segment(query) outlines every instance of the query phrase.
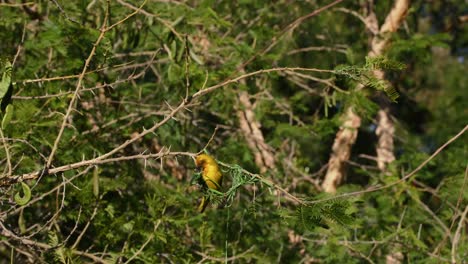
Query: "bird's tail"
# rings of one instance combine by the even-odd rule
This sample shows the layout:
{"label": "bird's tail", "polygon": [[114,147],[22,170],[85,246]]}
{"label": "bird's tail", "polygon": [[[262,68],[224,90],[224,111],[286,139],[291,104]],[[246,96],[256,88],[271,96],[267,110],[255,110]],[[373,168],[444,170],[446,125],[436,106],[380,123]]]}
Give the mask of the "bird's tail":
{"label": "bird's tail", "polygon": [[203,196],[201,201],[198,207],[198,211],[199,213],[203,213],[205,209],[209,203],[209,197],[207,197]]}

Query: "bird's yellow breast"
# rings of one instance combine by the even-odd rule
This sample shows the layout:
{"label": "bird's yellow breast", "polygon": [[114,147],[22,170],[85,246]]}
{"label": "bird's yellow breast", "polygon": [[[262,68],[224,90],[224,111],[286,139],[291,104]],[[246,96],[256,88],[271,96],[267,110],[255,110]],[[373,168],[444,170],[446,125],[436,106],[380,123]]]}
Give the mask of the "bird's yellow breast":
{"label": "bird's yellow breast", "polygon": [[220,189],[220,187],[222,179],[222,175],[217,163],[214,158],[206,154],[201,154],[196,157],[196,163],[197,167],[201,167],[202,169],[202,173],[203,179],[208,187],[211,189],[215,189],[216,190]]}

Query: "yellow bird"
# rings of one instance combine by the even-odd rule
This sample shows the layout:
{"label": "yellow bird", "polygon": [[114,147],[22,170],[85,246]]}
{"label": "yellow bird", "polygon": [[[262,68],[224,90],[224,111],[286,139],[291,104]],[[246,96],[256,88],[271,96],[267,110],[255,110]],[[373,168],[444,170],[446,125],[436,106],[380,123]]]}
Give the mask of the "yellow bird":
{"label": "yellow bird", "polygon": [[[222,181],[222,174],[215,159],[209,155],[205,154],[201,154],[196,157],[195,162],[196,166],[202,169],[202,176],[204,183],[208,188],[216,190],[220,190]],[[203,196],[200,205],[198,206],[198,210],[201,214],[205,209],[209,202],[209,198],[205,198],[205,196]]]}

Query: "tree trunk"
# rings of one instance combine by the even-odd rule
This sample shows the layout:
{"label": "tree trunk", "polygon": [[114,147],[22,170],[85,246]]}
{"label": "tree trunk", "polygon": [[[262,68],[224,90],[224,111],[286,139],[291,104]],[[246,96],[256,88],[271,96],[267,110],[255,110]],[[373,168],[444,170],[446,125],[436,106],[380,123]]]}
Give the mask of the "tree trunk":
{"label": "tree trunk", "polygon": [[255,117],[254,108],[250,101],[248,93],[245,91],[240,91],[238,96],[239,106],[237,112],[239,122],[241,131],[245,138],[249,147],[253,153],[255,158],[255,163],[259,168],[261,173],[263,173],[270,169],[274,167],[274,156],[270,146],[265,143],[264,137],[262,131],[260,130],[261,126]]}
{"label": "tree trunk", "polygon": [[[360,126],[360,118],[349,108],[345,113],[343,124],[336,136],[332,149],[332,153],[329,160],[329,167],[322,186],[325,191],[334,193],[343,180],[346,174],[346,164],[349,159],[352,148],[357,136],[357,132]],[[371,43],[371,48],[368,56],[373,57],[381,55],[384,49],[388,44],[389,40],[389,33],[395,32],[399,28],[405,17],[409,7],[409,0],[396,0],[394,6],[386,18],[384,23],[376,35],[373,36]],[[387,164],[394,160],[393,151],[393,140],[394,126],[388,111],[381,110],[379,113],[379,128],[377,134],[379,138],[379,143],[377,149],[379,168],[385,170]],[[375,14],[371,8],[366,19],[366,27],[371,32],[375,32],[379,28]],[[374,74],[378,79],[384,80],[384,72],[380,70],[375,70]],[[355,125],[352,130],[348,131],[347,127],[351,124]],[[370,7],[372,5],[370,0]]]}
{"label": "tree trunk", "polygon": [[351,153],[352,147],[356,140],[359,128],[361,124],[361,118],[355,114],[351,107],[349,108],[344,117],[343,124],[337,134],[332,149],[332,153],[329,160],[327,173],[324,182],[322,183],[322,187],[325,192],[331,193],[335,193],[337,188],[346,176],[346,162],[349,158]]}
{"label": "tree trunk", "polygon": [[394,148],[394,142],[393,137],[395,129],[394,124],[388,111],[388,109],[383,110],[379,110],[378,115],[378,125],[376,130],[376,134],[378,137],[378,143],[376,151],[377,155],[377,163],[378,167],[381,171],[385,171],[388,164],[389,164],[395,160],[395,157],[393,152]]}

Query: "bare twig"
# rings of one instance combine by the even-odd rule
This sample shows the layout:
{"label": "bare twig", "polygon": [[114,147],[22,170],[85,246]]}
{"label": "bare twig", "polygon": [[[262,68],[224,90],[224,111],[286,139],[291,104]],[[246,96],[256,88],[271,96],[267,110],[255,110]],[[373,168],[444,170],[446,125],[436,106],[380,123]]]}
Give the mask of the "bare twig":
{"label": "bare twig", "polygon": [[303,52],[316,51],[335,51],[341,53],[346,54],[347,52],[346,48],[341,45],[337,45],[333,47],[321,46],[317,46],[319,47],[314,46],[297,49],[292,50],[287,53],[289,55],[291,55]]}
{"label": "bare twig", "polygon": [[70,101],[68,108],[66,112],[61,126],[46,164],[46,168],[49,168],[53,160],[55,153],[56,152],[63,133],[68,121],[70,115],[72,111],[80,89],[86,72],[92,59],[93,58],[97,48],[104,37],[106,32],[105,27],[109,13],[108,9],[105,14],[104,24],[101,27],[101,32],[93,46],[93,47],[86,61],[76,85],[75,91]]}
{"label": "bare twig", "polygon": [[91,216],[87,222],[85,226],[75,241],[75,242],[71,247],[71,249],[75,249],[77,247],[83,236],[86,232],[90,225],[97,213],[97,211],[99,207],[99,203],[96,203],[95,207],[94,208],[93,212]]}
{"label": "bare twig", "polygon": [[126,264],[128,264],[129,263],[139,255],[147,245],[154,237],[155,233],[161,222],[161,220],[158,220],[156,224],[155,223],[153,231],[150,235],[147,240],[133,255],[133,256],[128,259],[125,263]]}
{"label": "bare twig", "polygon": [[60,4],[55,0],[51,0],[49,1],[53,2],[64,16],[66,19],[74,23],[79,24],[81,23],[78,22],[74,19],[70,18]]}
{"label": "bare twig", "polygon": [[456,256],[458,244],[460,240],[461,234],[462,229],[466,218],[468,213],[468,206],[466,206],[465,209],[460,217],[460,219],[458,223],[457,229],[453,237],[452,241],[452,245],[451,254],[452,264],[456,264],[457,263]]}
{"label": "bare twig", "polygon": [[[251,247],[242,253],[228,258],[223,258],[213,257],[206,254],[202,252],[198,251],[194,251],[196,254],[204,258],[202,259],[204,260],[208,260],[220,262],[230,262],[241,258],[250,252],[256,247],[254,246]],[[201,263],[203,263],[203,261],[198,262]]]}
{"label": "bare twig", "polygon": [[8,7],[21,7],[26,6],[33,5],[36,3],[34,2],[27,2],[23,3],[0,3],[0,8],[1,6]]}

